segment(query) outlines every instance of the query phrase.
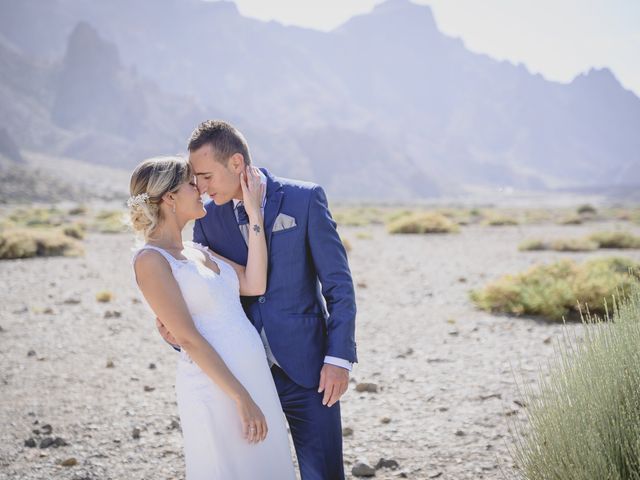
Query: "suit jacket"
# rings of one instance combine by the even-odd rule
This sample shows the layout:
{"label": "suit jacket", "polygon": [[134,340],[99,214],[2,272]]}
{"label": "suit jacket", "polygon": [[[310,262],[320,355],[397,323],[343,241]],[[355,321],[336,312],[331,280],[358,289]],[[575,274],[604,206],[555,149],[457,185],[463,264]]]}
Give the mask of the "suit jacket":
{"label": "suit jacket", "polygon": [[[265,169],[260,169],[267,176],[266,202],[264,212],[264,221],[269,260],[268,267],[267,290],[263,296],[240,297],[248,317],[257,328],[263,326],[272,352],[280,365],[293,381],[306,388],[317,388],[325,354],[356,363],[355,322],[356,309],[354,289],[345,249],[336,230],[336,224],[329,213],[325,191],[316,184],[275,177]],[[248,250],[237,223],[232,201],[219,206],[212,202],[206,205],[207,215],[195,221],[193,240],[206,246],[221,255],[241,265],[246,265]]]}

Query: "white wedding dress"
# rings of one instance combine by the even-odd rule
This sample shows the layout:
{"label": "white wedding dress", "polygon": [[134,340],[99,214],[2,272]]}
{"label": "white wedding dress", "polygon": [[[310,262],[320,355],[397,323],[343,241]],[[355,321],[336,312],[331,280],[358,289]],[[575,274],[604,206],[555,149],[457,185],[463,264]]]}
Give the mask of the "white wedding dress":
{"label": "white wedding dress", "polygon": [[[184,254],[187,260],[177,259],[166,251],[155,246],[145,245],[136,252],[133,262],[139,252],[145,249],[152,249],[162,254],[169,263],[197,329],[219,354],[233,374],[243,385],[266,417],[268,432],[265,442],[251,444],[243,437],[241,421],[234,402],[182,351],[179,355],[176,379],[177,402],[183,435],[187,480],[282,480],[295,479],[285,420],[260,336],[246,316],[239,299],[239,282],[234,269],[229,264],[212,256],[206,248],[193,242],[185,242]],[[219,275],[192,256],[196,249],[203,251],[219,266]]]}

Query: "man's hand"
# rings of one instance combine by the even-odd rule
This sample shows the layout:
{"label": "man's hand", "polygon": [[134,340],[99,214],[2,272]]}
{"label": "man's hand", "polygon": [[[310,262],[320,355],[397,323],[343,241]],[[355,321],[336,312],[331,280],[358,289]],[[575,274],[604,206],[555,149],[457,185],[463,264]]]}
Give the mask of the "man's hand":
{"label": "man's hand", "polygon": [[165,341],[175,348],[180,348],[176,340],[173,336],[160,320],[160,319],[156,317],[156,325],[160,334]]}
{"label": "man's hand", "polygon": [[319,393],[324,392],[324,396],[322,401],[323,405],[330,407],[334,405],[348,389],[349,379],[349,370],[330,364],[324,364],[320,374]]}

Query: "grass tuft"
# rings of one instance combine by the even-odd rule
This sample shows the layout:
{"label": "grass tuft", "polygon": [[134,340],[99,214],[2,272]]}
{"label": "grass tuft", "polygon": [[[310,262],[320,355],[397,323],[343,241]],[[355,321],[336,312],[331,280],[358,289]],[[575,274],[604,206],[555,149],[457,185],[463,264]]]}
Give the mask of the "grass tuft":
{"label": "grass tuft", "polygon": [[104,290],[99,292],[96,295],[96,300],[99,302],[103,303],[107,303],[113,300],[113,293],[107,290]]}
{"label": "grass tuft", "polygon": [[567,336],[566,343],[557,349],[549,374],[541,372],[536,393],[528,384],[521,387],[527,406],[527,428],[517,428],[511,453],[519,472],[519,477],[525,480],[593,480],[597,479],[624,480],[640,478],[640,345],[640,288],[636,284],[625,299],[613,303],[612,317],[604,316],[611,322],[603,322],[589,314],[582,317],[584,324],[584,337],[578,341]]}

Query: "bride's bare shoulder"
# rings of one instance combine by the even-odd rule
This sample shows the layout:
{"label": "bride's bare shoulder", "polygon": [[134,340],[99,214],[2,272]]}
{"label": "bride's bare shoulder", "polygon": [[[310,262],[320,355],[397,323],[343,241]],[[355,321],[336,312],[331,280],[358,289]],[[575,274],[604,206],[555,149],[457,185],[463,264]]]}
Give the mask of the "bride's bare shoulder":
{"label": "bride's bare shoulder", "polygon": [[166,258],[158,251],[151,249],[143,249],[137,253],[133,261],[134,268],[137,274],[152,274],[164,271],[168,269],[170,270],[170,266]]}

